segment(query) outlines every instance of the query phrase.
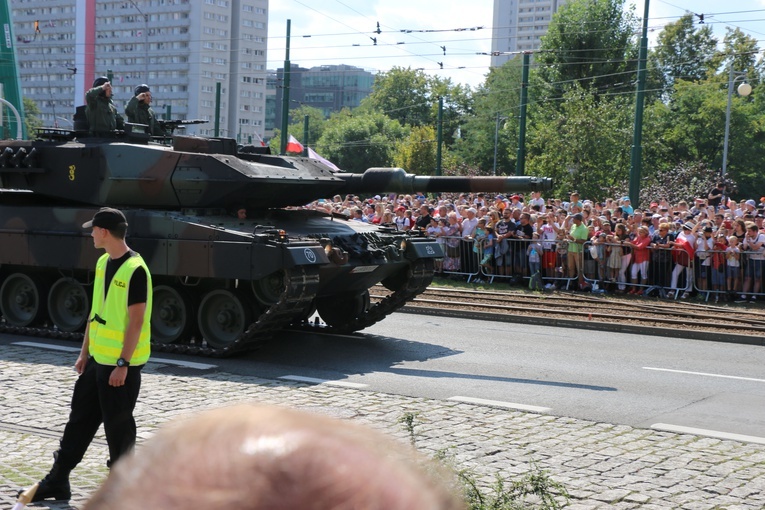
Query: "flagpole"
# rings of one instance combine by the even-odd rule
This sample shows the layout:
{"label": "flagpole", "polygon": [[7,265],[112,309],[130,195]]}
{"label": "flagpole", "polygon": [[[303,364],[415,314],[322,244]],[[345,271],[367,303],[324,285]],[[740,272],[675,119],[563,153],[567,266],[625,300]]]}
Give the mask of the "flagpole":
{"label": "flagpole", "polygon": [[286,151],[289,113],[289,101],[290,79],[290,42],[291,21],[289,18],[286,22],[286,52],[284,64],[283,79],[282,115],[281,124],[281,135],[280,154],[285,154]]}
{"label": "flagpole", "polygon": [[306,157],[308,156],[307,148],[308,148],[309,125],[309,115],[305,115],[304,118],[303,141],[304,146],[304,150],[302,155]]}

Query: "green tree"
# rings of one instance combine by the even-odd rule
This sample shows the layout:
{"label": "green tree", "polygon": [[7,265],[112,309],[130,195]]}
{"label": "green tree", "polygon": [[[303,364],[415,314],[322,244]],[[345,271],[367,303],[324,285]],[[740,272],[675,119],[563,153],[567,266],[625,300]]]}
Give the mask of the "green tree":
{"label": "green tree", "polygon": [[[719,175],[722,165],[727,95],[727,76],[718,75],[698,83],[683,81],[676,82],[671,100],[668,104],[656,103],[647,108],[644,140],[646,151],[645,180],[650,182],[660,175],[677,173],[679,168],[715,168]],[[727,172],[730,177],[739,184],[739,189],[746,193],[765,188],[765,177],[760,170],[765,163],[765,116],[762,112],[759,86],[753,90],[753,97],[743,98],[734,93],[731,99],[730,135]]]}
{"label": "green tree", "polygon": [[566,93],[561,104],[557,107],[549,103],[537,106],[539,113],[535,116],[527,143],[528,155],[526,169],[529,175],[552,177],[555,183],[555,194],[561,196],[576,190],[591,199],[602,199],[609,188],[628,179],[632,125],[631,96],[618,96],[605,100],[600,100],[592,92],[579,88],[573,88]]}
{"label": "green tree", "polygon": [[[320,138],[326,124],[326,120],[321,109],[305,105],[301,105],[300,107],[290,111],[290,118],[292,121],[289,126],[289,132],[305,145],[313,146]],[[308,115],[309,121],[308,140],[304,140],[304,117]]]}
{"label": "green tree", "polygon": [[498,68],[491,68],[484,84],[473,93],[473,115],[467,116],[461,128],[461,139],[452,147],[461,160],[476,166],[481,174],[491,174],[494,166],[495,134],[497,142],[497,174],[512,174],[516,158],[518,122],[522,60],[516,57]]}
{"label": "green tree", "polygon": [[375,77],[372,93],[361,102],[361,107],[367,111],[380,111],[391,119],[396,120],[402,125],[420,126],[432,123],[431,108],[433,101],[427,75],[421,70],[414,70],[409,68],[394,67],[388,71],[380,73]]}
{"label": "green tree", "polygon": [[724,70],[720,71],[727,79],[730,66],[732,63],[734,71],[742,71],[746,72],[750,81],[756,84],[759,77],[757,62],[757,56],[760,50],[756,39],[744,33],[741,29],[737,28],[726,27],[726,35],[723,41],[723,48],[718,60],[724,65]]}
{"label": "green tree", "polygon": [[[327,123],[322,111],[317,108],[304,105],[290,111],[290,118],[292,121],[288,126],[288,133],[292,135],[305,146],[306,145],[314,147],[320,138]],[[275,127],[273,136],[269,142],[271,149],[274,154],[278,154],[280,150],[281,138],[281,130]],[[309,123],[308,140],[303,140],[304,136],[304,118],[307,114],[309,118]]]}
{"label": "green tree", "polygon": [[676,21],[668,24],[664,27],[658,36],[656,46],[652,53],[651,59],[656,67],[661,72],[664,84],[670,87],[679,79],[698,82],[705,79],[710,69],[714,70],[713,64],[718,41],[713,35],[711,25],[694,26],[694,15],[689,13]]}
{"label": "green tree", "polygon": [[438,97],[444,97],[444,103],[442,117],[442,135],[444,144],[449,147],[453,145],[466,118],[471,116],[474,106],[474,97],[470,87],[453,84],[450,79],[445,79],[438,77],[429,77],[430,94],[433,98],[431,108],[431,124],[436,127],[439,104]]}
{"label": "green tree", "polygon": [[24,119],[27,137],[32,138],[35,136],[35,129],[43,127],[43,122],[39,116],[41,112],[38,106],[32,99],[24,97],[23,100],[24,113],[25,117]]}
{"label": "green tree", "polygon": [[632,11],[624,10],[624,0],[573,0],[563,5],[554,15],[546,35],[542,37],[540,51],[534,54],[539,67],[538,74],[550,87],[548,94],[558,98],[567,90],[577,85],[602,93],[631,88],[636,66],[637,49],[633,35],[638,32],[638,22]]}
{"label": "green tree", "polygon": [[317,144],[317,151],[344,170],[351,172],[362,172],[371,167],[381,167],[390,166],[392,162],[396,143],[408,136],[408,128],[403,127],[398,121],[391,119],[379,112],[365,112],[344,110],[331,116],[321,138]]}
{"label": "green tree", "polygon": [[422,175],[431,175],[435,174],[437,154],[436,132],[434,128],[430,126],[422,126],[418,127],[413,127],[407,137],[397,143],[395,152],[393,156],[393,165],[403,168],[409,172]]}

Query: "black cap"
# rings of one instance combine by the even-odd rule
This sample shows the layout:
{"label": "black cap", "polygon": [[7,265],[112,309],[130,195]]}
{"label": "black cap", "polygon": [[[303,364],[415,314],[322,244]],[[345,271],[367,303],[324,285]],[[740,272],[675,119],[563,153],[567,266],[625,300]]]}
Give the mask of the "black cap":
{"label": "black cap", "polygon": [[103,76],[96,78],[93,83],[93,88],[101,86],[110,81],[108,77],[104,76]]}
{"label": "black cap", "polygon": [[583,221],[583,215],[581,213],[577,213],[573,215],[573,219]]}
{"label": "black cap", "polygon": [[87,222],[82,225],[82,228],[100,227],[108,230],[112,230],[118,227],[128,225],[125,216],[120,210],[106,207],[100,209],[94,216],[92,220]]}
{"label": "black cap", "polygon": [[134,96],[136,96],[140,94],[145,92],[149,92],[150,90],[149,86],[145,84],[142,84],[134,88]]}

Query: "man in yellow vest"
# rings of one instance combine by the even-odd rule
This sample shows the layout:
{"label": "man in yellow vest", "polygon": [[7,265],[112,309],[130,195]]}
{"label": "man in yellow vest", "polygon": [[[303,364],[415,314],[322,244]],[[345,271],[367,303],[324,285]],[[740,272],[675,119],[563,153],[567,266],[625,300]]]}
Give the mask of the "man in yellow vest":
{"label": "man in yellow vest", "polygon": [[123,212],[112,208],[103,208],[81,227],[92,230],[91,235],[95,247],[106,251],[97,262],[94,282],[92,306],[80,354],[75,364],[75,369],[79,375],[73,391],[70,416],[60,443],[60,449],[54,454],[55,462],[49,474],[41,481],[33,501],[49,499],[66,500],[71,498],[69,473],[82,459],[99,427],[103,423],[110,454],[109,467],[133,448],[136,438],[136,426],[133,413],[140,389],[142,368],[150,356],[150,322],[152,306],[152,284],[150,272],[140,255],[129,248],[125,240],[127,222]]}

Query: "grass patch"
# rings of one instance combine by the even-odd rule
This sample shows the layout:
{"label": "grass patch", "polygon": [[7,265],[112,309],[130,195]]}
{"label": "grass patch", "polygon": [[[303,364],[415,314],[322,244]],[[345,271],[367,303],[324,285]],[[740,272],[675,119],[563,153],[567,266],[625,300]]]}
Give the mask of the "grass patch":
{"label": "grass patch", "polygon": [[[472,470],[458,467],[448,448],[435,453],[434,459],[454,472],[460,485],[460,489],[469,510],[559,510],[570,502],[570,496],[564,485],[552,479],[548,472],[542,469],[533,460],[529,472],[519,478],[511,480],[497,473],[493,482],[488,487],[479,483],[478,478]],[[411,444],[417,448],[417,433],[416,429],[420,422],[420,412],[405,412],[398,421],[407,433]],[[561,504],[557,498],[564,500]]]}

